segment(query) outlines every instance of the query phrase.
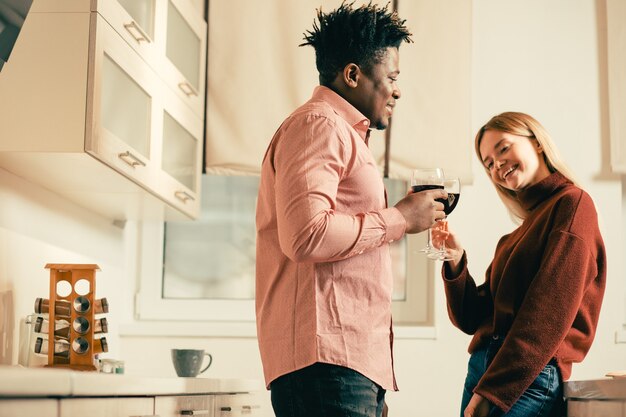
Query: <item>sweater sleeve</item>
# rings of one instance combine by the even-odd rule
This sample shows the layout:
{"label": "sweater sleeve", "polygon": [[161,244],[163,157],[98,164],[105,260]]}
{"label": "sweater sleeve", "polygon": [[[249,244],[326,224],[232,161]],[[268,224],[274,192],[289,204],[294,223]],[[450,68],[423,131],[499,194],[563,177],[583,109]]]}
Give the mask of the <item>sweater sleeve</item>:
{"label": "sweater sleeve", "polygon": [[467,258],[465,252],[461,260],[462,270],[457,276],[453,276],[446,262],[441,269],[444,280],[444,285],[447,302],[447,308],[449,317],[454,326],[468,334],[474,334],[482,322],[491,315],[493,308],[492,298],[490,294],[489,287],[490,266],[486,273],[487,281],[478,287],[469,273],[467,266]]}
{"label": "sweater sleeve", "polygon": [[573,327],[576,320],[575,332],[581,332],[581,339],[592,340],[595,333],[599,304],[589,300],[597,295],[593,290],[593,283],[597,276],[597,266],[595,254],[583,238],[568,231],[560,230],[550,234],[540,267],[529,288],[503,344],[474,391],[481,395],[506,412],[533,382],[545,366],[557,353],[559,347]]}

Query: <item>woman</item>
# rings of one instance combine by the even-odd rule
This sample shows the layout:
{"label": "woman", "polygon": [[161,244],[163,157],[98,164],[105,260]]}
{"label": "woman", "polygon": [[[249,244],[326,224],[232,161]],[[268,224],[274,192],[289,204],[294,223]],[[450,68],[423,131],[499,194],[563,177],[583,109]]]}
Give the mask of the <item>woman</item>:
{"label": "woman", "polygon": [[598,225],[597,214],[591,197],[574,183],[572,176],[558,157],[553,142],[542,126],[531,116],[521,113],[507,112],[493,117],[475,136],[475,151],[511,215],[521,221],[521,225],[511,233],[501,238],[483,284],[478,286],[467,270],[467,256],[457,236],[449,231],[433,230],[433,240],[438,247],[445,240],[447,251],[453,260],[445,262],[442,270],[450,320],[463,332],[474,335],[468,349],[471,355],[463,394],[461,416],[541,416],[558,415],[562,406],[562,381],[570,378],[572,362],[580,362],[589,350],[595,334],[605,286],[606,266],[605,249]]}

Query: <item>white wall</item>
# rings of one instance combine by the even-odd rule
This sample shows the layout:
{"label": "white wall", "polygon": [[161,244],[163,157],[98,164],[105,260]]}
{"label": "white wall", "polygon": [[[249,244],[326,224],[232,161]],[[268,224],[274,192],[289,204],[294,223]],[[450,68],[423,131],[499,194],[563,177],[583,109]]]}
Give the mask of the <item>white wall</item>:
{"label": "white wall", "polygon": [[106,297],[110,303],[111,313],[107,316],[111,326],[111,332],[106,336],[112,351],[119,350],[118,325],[131,311],[122,300],[125,292],[134,290],[126,285],[126,253],[124,241],[125,232],[110,221],[92,213],[49,192],[0,169],[0,364],[17,363],[19,319],[34,312],[34,302],[37,297],[49,298],[49,270],[43,268],[48,263],[96,263],[102,270],[96,273],[96,297]]}
{"label": "white wall", "polygon": [[[608,160],[603,151],[608,145],[606,122],[606,74],[600,72],[604,65],[598,30],[595,2],[590,0],[526,1],[474,0],[473,33],[473,132],[477,131],[491,116],[507,110],[523,111],[536,117],[551,133],[564,159],[577,175],[582,184],[594,198],[602,221],[602,230],[608,253],[608,285],[595,344],[583,364],[574,365],[572,379],[598,378],[611,370],[626,369],[626,344],[615,344],[615,331],[620,330],[624,313],[624,282],[623,275],[624,237],[619,226],[623,214],[618,202],[622,201],[620,179],[605,174]],[[448,323],[443,298],[443,288],[437,280],[437,329],[439,337],[436,341],[405,341],[397,344],[396,361],[401,391],[388,396],[391,409],[398,409],[400,415],[411,415],[408,410],[420,410],[419,415],[448,416],[457,415],[468,356],[466,350],[468,339]],[[450,218],[450,223],[462,237],[468,252],[470,269],[480,282],[491,259],[498,238],[513,227],[482,168],[474,163],[475,183],[463,190],[459,206]]]}
{"label": "white wall", "polygon": [[[615,332],[621,330],[624,317],[624,235],[626,231],[622,182],[626,179],[606,174],[608,138],[605,41],[598,33],[604,19],[597,17],[596,8],[602,9],[603,0],[583,0],[528,0],[521,2],[510,0],[474,0],[473,35],[473,130],[477,130],[491,115],[508,110],[524,111],[536,117],[550,131],[567,162],[596,201],[609,259],[608,285],[596,341],[585,362],[574,367],[573,379],[599,378],[609,371],[626,369],[626,344],[615,344]],[[117,325],[133,322],[132,301],[135,290],[134,225],[130,224],[123,230],[103,219],[24,182],[10,174],[0,170],[0,296],[0,363],[17,363],[17,335],[11,321],[32,312],[34,298],[48,295],[48,272],[42,268],[49,262],[98,263],[102,270],[97,276],[97,294],[108,298],[112,307],[109,316],[113,332],[109,336],[110,356],[125,359],[128,373],[158,376],[175,376],[168,356],[171,347],[203,347],[214,355],[214,363],[206,376],[262,378],[256,340],[243,338],[183,338],[130,336],[118,337]],[[433,340],[396,340],[395,361],[400,392],[388,394],[388,402],[393,416],[456,416],[468,357],[466,350],[469,337],[454,329],[448,322],[441,283],[437,277],[435,318],[437,338]],[[481,277],[492,256],[497,239],[514,227],[479,165],[474,163],[475,184],[464,187],[460,204],[449,221],[463,239],[469,254],[470,269],[476,277]]]}

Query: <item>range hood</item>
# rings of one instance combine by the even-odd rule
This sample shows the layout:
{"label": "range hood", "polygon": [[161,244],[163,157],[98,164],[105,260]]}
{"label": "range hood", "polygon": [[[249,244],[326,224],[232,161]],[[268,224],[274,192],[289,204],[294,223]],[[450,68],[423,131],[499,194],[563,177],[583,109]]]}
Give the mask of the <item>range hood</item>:
{"label": "range hood", "polygon": [[32,4],[33,0],[0,0],[0,71],[9,58],[24,22]]}

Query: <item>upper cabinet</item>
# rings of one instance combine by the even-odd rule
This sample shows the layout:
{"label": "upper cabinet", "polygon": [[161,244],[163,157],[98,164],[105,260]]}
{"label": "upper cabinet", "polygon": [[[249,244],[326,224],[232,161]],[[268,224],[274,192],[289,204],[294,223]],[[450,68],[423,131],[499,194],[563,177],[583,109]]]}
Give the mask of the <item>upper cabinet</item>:
{"label": "upper cabinet", "polygon": [[0,166],[69,198],[108,217],[119,219],[144,217],[146,212],[157,212],[163,208],[168,219],[193,218],[198,216],[203,133],[206,37],[206,22],[187,0],[67,0],[63,1],[37,0],[27,19],[14,56],[0,77]]}
{"label": "upper cabinet", "polygon": [[153,68],[155,68],[164,81],[199,117],[203,117],[204,111],[205,72],[206,58],[206,22],[188,0],[92,0],[92,11],[97,11],[132,48]]}

